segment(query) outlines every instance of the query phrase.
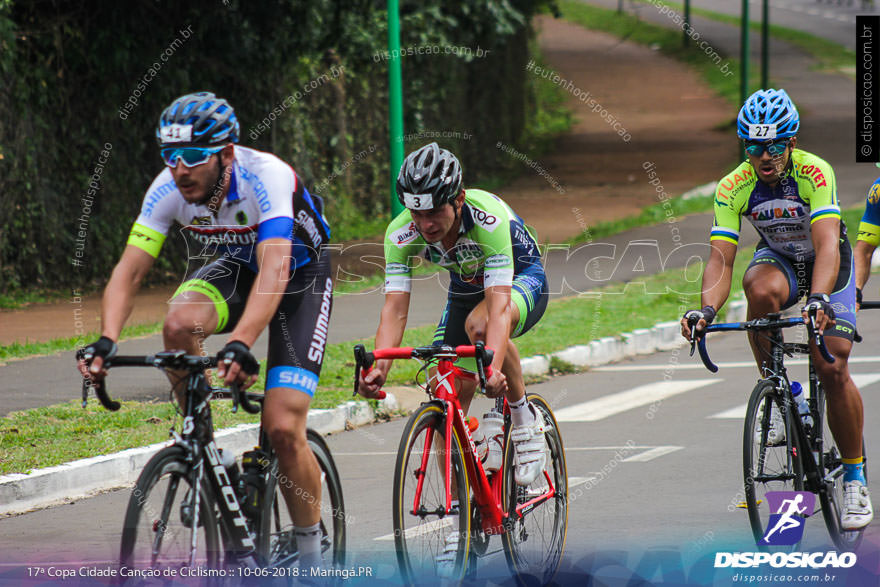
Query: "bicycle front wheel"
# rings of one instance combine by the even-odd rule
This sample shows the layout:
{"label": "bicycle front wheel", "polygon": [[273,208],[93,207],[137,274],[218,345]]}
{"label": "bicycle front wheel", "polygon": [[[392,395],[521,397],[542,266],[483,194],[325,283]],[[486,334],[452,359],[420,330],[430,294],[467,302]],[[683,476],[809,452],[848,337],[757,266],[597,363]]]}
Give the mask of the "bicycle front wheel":
{"label": "bicycle front wheel", "polygon": [[557,571],[564,549],[567,531],[567,471],[563,443],[557,422],[547,401],[538,395],[528,394],[529,401],[541,414],[546,425],[546,458],[544,470],[533,483],[526,487],[516,485],[514,477],[514,447],[507,434],[505,445],[503,497],[503,507],[508,517],[508,528],[502,536],[503,545],[508,564],[522,584],[532,584],[536,579],[541,585],[550,583]]}
{"label": "bicycle front wheel", "polygon": [[433,585],[439,579],[461,580],[466,572],[470,540],[470,509],[468,479],[458,436],[453,430],[449,453],[451,468],[450,487],[453,506],[449,514],[446,509],[445,440],[445,411],[440,403],[423,404],[410,418],[404,430],[399,446],[394,478],[393,511],[394,537],[399,566],[405,583],[425,582]]}
{"label": "bicycle front wheel", "polygon": [[[803,491],[803,475],[790,411],[786,406],[782,395],[776,388],[776,383],[771,380],[760,380],[754,389],[749,400],[744,426],[743,447],[743,464],[745,497],[750,523],[755,540],[760,549],[767,550],[771,548],[764,539],[772,513],[765,494],[772,491]],[[797,544],[783,546],[784,551],[796,548]]]}
{"label": "bicycle front wheel", "polygon": [[218,568],[221,551],[218,538],[218,528],[213,506],[204,483],[194,492],[190,467],[186,460],[185,450],[178,446],[170,446],[157,453],[146,465],[137,482],[129,501],[123,529],[120,553],[120,568],[123,585],[164,585],[170,576],[182,576],[180,570],[186,567]]}
{"label": "bicycle front wheel", "polygon": [[[309,429],[307,433],[307,441],[321,469],[320,522],[322,533],[322,553],[324,561],[338,567],[345,565],[346,520],[341,481],[330,451],[320,434]],[[264,496],[257,541],[259,551],[270,565],[289,565],[299,559],[294,536],[293,520],[280,486],[286,483],[293,483],[279,473],[277,457],[273,454],[269,468],[269,474]]]}

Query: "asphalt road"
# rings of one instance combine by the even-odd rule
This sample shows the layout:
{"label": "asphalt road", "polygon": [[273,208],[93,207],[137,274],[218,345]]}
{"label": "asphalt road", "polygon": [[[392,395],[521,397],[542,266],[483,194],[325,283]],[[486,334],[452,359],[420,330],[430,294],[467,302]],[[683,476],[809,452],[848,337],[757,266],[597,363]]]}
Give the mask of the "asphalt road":
{"label": "asphalt road", "polygon": [[[713,335],[708,350],[721,369],[713,376],[683,349],[651,355],[534,385],[529,389],[546,397],[561,420],[571,486],[568,541],[563,567],[564,585],[586,570],[595,574],[599,584],[622,584],[638,569],[643,578],[670,581],[676,578],[719,585],[732,584],[733,569],[711,569],[716,551],[754,551],[745,510],[735,507],[742,498],[741,453],[742,413],[756,376],[742,333]],[[0,576],[26,572],[22,565],[48,566],[64,562],[83,561],[95,566],[114,561],[128,491],[116,491],[90,499],[0,521]],[[405,421],[401,419],[327,437],[341,474],[348,514],[351,563],[370,567],[375,576],[393,575],[393,543],[386,539],[391,529],[391,482],[397,446]],[[880,403],[876,399],[880,381],[880,356],[869,342],[856,347],[851,367],[864,396],[866,423],[880,419]],[[880,521],[869,528],[857,567],[840,573],[838,584],[862,584],[860,572],[876,572],[880,550]],[[829,550],[830,541],[821,518],[809,518],[801,551]],[[496,538],[478,576],[481,583],[505,575],[500,543]],[[861,329],[868,342],[880,336],[880,312],[860,315]],[[869,424],[864,431],[870,459],[880,444],[880,430]],[[806,366],[789,361],[789,372],[800,381],[806,380]],[[650,567],[651,557],[661,557],[664,566]]]}

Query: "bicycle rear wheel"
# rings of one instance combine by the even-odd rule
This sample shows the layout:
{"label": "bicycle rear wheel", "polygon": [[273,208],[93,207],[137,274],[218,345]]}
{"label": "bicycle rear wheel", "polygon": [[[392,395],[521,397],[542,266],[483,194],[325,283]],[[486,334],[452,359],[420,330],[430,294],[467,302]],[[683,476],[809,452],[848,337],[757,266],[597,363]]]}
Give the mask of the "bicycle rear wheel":
{"label": "bicycle rear wheel", "polygon": [[470,540],[470,509],[468,479],[458,436],[453,430],[450,447],[451,475],[451,499],[459,503],[450,513],[446,513],[445,471],[445,412],[441,403],[424,404],[410,417],[400,441],[394,475],[393,511],[394,537],[398,561],[404,583],[425,582],[433,585],[439,578],[461,581],[467,568]]}
{"label": "bicycle rear wheel", "polygon": [[[341,481],[330,451],[320,434],[310,429],[307,432],[307,441],[321,469],[321,493],[320,497],[322,541],[322,552],[325,563],[340,567],[345,565],[345,544],[346,520]],[[279,473],[277,456],[273,454],[269,468],[269,474],[264,495],[257,540],[258,550],[269,565],[285,566],[294,563],[298,558],[292,518],[281,490],[282,483],[293,483]]]}
{"label": "bicycle rear wheel", "polygon": [[[169,446],[150,459],[139,477],[129,501],[124,523],[120,553],[120,568],[127,567],[126,576],[121,577],[123,585],[154,585],[166,584],[169,575],[163,574],[166,569],[174,569],[174,576],[181,576],[180,569],[188,567],[215,568],[219,566],[221,550],[218,538],[218,527],[213,505],[203,482],[198,490],[198,522],[194,525],[193,506],[195,501],[190,470],[184,449],[178,446]],[[196,532],[194,549],[192,536]]]}
{"label": "bicycle rear wheel", "polygon": [[502,490],[504,511],[508,514],[509,525],[502,538],[505,555],[510,568],[520,583],[531,584],[536,580],[541,584],[548,584],[556,574],[564,550],[567,531],[567,471],[563,444],[557,423],[548,402],[538,395],[528,394],[529,401],[541,414],[548,428],[545,433],[546,443],[546,458],[544,471],[533,483],[526,487],[516,485],[514,477],[514,445],[509,440],[509,431],[505,438],[504,481]]}
{"label": "bicycle rear wheel", "polygon": [[[777,391],[775,382],[771,380],[760,380],[754,389],[749,400],[744,426],[743,447],[743,466],[745,485],[745,495],[751,527],[757,545],[763,550],[771,549],[763,539],[772,515],[765,494],[772,491],[803,491],[803,475],[794,428],[791,421],[791,411],[786,406],[782,394]],[[776,408],[782,416],[784,439],[771,439],[772,412]],[[789,546],[771,547],[775,550],[792,550],[796,548],[795,544]]]}

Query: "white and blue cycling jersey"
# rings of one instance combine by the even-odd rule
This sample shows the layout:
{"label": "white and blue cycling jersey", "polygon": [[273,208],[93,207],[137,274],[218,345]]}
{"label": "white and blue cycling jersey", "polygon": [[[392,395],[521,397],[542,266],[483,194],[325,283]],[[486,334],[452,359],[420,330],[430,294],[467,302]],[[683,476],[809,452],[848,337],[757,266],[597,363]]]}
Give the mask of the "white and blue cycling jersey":
{"label": "white and blue cycling jersey", "polygon": [[154,180],[146,193],[140,213],[131,231],[128,241],[156,258],[174,221],[182,225],[182,232],[196,242],[195,257],[209,257],[221,254],[244,263],[254,271],[258,271],[255,248],[258,243],[271,238],[283,238],[291,241],[291,271],[315,261],[322,247],[329,241],[330,229],[322,213],[322,203],[319,197],[310,194],[295,171],[282,160],[271,154],[236,145],[228,195],[215,212],[207,204],[188,203],[178,190],[169,168],[164,169]]}

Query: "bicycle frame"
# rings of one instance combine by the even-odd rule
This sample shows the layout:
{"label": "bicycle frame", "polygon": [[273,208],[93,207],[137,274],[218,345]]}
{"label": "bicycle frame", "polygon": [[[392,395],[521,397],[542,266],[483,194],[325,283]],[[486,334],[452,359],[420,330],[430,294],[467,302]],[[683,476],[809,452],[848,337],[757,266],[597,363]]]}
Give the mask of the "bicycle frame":
{"label": "bicycle frame", "polygon": [[[211,398],[229,394],[233,399],[235,411],[240,401],[243,408],[250,413],[258,413],[261,409],[247,398],[247,394],[237,389],[231,390],[212,388],[207,382],[204,371],[217,365],[215,358],[184,355],[183,351],[164,351],[151,356],[117,356],[105,362],[105,368],[128,366],[143,367],[175,368],[187,370],[183,421],[180,433],[172,429],[173,444],[183,448],[191,465],[191,488],[201,487],[202,479],[208,479],[208,489],[217,505],[220,513],[219,519],[226,552],[235,555],[236,563],[255,568],[260,567],[249,521],[244,513],[227,471],[221,460],[219,450],[215,442],[210,407]],[[120,405],[109,397],[103,381],[93,386],[100,401],[108,410],[117,411]],[[191,504],[194,526],[198,527],[200,491],[192,491]],[[190,562],[194,565],[197,546],[197,533],[193,532],[190,547]],[[83,402],[87,398],[90,381],[83,380]],[[206,462],[210,473],[205,473]]]}
{"label": "bicycle frame", "polygon": [[[445,347],[445,354],[440,350],[436,355],[441,357],[438,363],[433,390],[435,400],[442,404],[445,415],[444,461],[443,466],[445,482],[445,516],[452,513],[452,467],[451,454],[453,429],[460,439],[466,439],[463,456],[470,485],[473,489],[473,497],[479,509],[482,529],[486,534],[503,534],[519,519],[535,506],[554,497],[557,490],[547,471],[543,472],[549,488],[545,493],[517,506],[513,512],[504,512],[503,507],[503,476],[500,472],[489,477],[476,453],[476,448],[458,398],[459,393],[455,386],[455,379],[477,381],[483,389],[486,385],[482,375],[483,362],[479,354],[482,345],[474,346]],[[368,355],[362,350],[355,350],[358,372],[361,366],[369,367],[373,359],[425,358],[420,354],[429,353],[430,346],[420,349],[398,348],[378,349],[369,354],[369,360],[363,360]],[[459,357],[477,357],[478,374],[467,372],[455,366],[453,361]],[[420,470],[426,471],[433,441],[433,431],[427,431]],[[423,473],[417,483],[411,514],[417,515],[420,511],[422,484],[425,478]],[[509,409],[503,397],[495,401],[505,417],[509,419]],[[486,367],[486,375],[490,377],[490,368]]]}

